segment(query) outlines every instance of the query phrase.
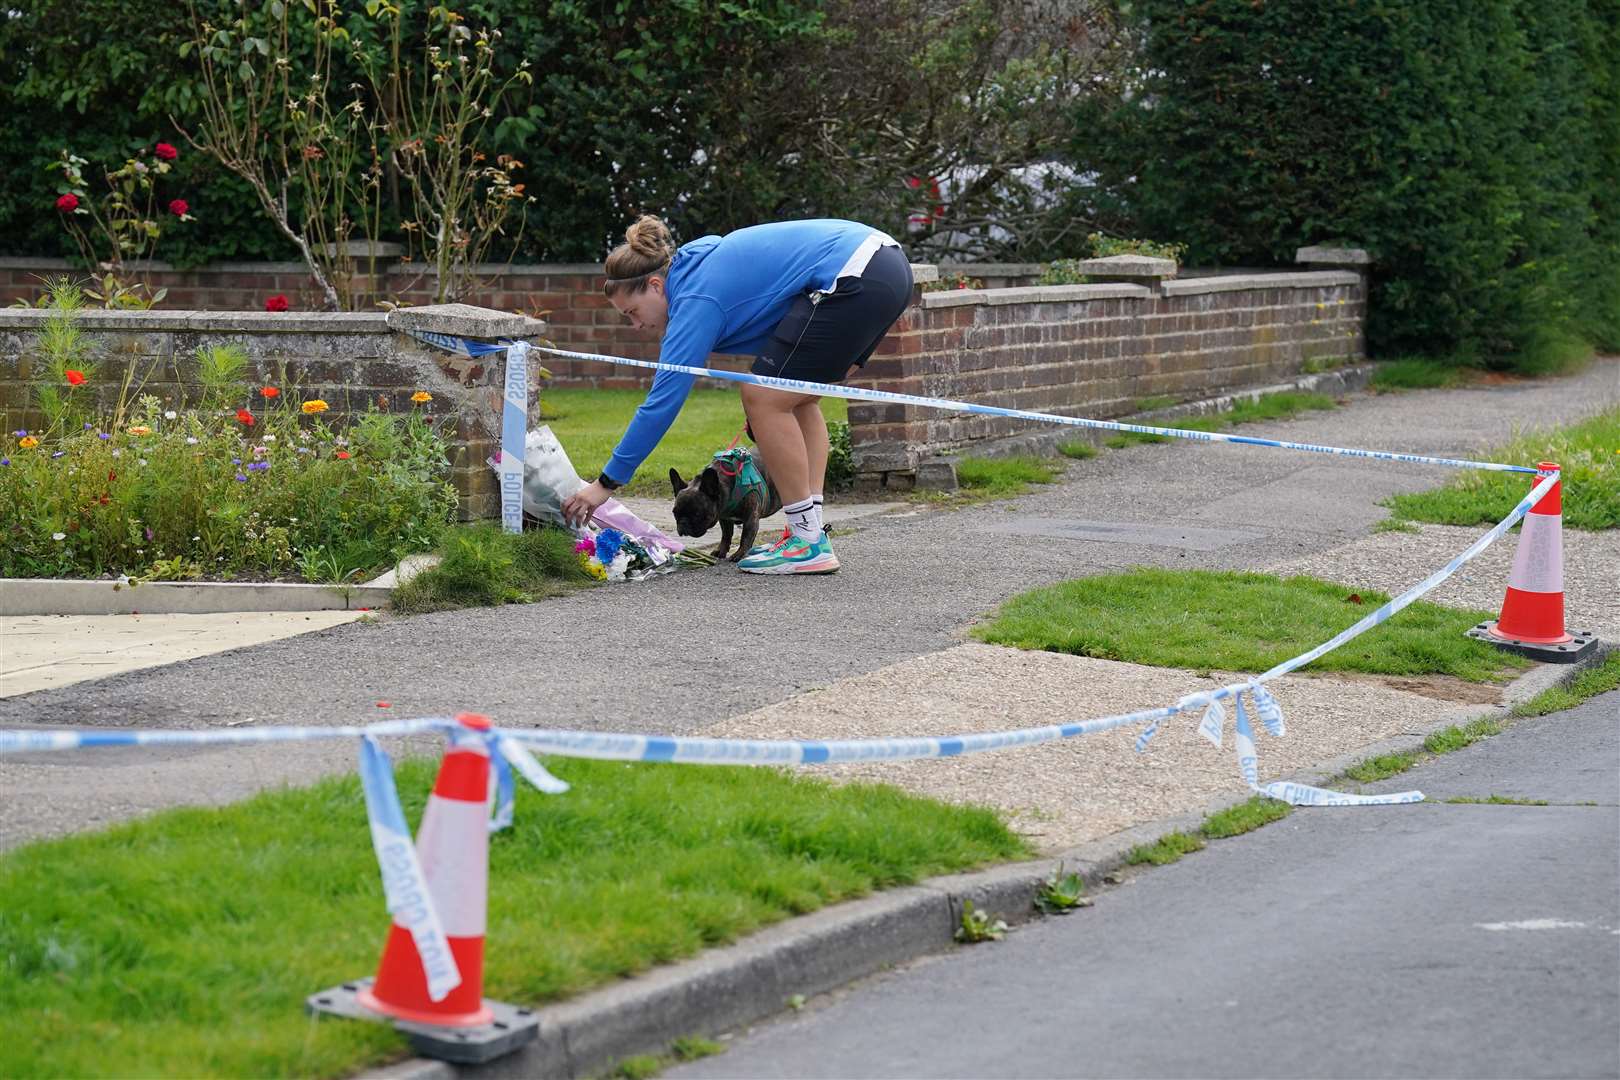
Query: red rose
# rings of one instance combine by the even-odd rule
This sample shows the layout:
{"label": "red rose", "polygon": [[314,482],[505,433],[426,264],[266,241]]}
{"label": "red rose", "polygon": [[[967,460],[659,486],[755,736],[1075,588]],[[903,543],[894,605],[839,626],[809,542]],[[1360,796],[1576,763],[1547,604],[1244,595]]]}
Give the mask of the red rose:
{"label": "red rose", "polygon": [[178,153],[175,147],[167,143],[161,142],[155,145],[154,152],[155,156],[166,161],[173,161],[178,157]]}
{"label": "red rose", "polygon": [[283,294],[278,294],[267,298],[265,305],[265,310],[269,312],[284,312],[289,310],[289,302],[287,297]]}
{"label": "red rose", "polygon": [[174,199],[168,205],[169,211],[176,216],[183,216],[187,214],[189,210],[188,204],[183,199]]}
{"label": "red rose", "polygon": [[255,423],[255,419],[251,413],[245,409],[239,409],[236,413],[236,419],[243,424],[247,426],[251,426]]}
{"label": "red rose", "polygon": [[74,369],[67,369],[64,374],[67,382],[74,387],[81,385],[86,381],[86,377],[81,371]]}
{"label": "red rose", "polygon": [[71,212],[78,208],[79,202],[77,196],[71,193],[67,193],[60,196],[55,204],[57,209],[62,212]]}

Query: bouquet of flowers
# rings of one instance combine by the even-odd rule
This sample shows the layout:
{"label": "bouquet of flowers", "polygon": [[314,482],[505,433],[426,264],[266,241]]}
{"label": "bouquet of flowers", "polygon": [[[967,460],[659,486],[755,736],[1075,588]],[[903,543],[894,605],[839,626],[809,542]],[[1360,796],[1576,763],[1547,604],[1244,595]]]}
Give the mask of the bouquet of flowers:
{"label": "bouquet of flowers", "polygon": [[669,552],[654,541],[637,541],[616,528],[605,528],[593,534],[587,531],[574,547],[588,573],[601,581],[642,580],[656,574],[667,573],[675,569],[676,562]]}

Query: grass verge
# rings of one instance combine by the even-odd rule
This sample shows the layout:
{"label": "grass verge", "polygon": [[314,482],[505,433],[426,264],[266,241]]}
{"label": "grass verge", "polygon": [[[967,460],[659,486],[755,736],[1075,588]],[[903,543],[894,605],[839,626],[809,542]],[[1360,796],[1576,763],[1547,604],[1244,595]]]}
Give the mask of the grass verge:
{"label": "grass verge", "polygon": [[563,529],[542,528],[518,534],[505,533],[497,524],[486,523],[447,530],[437,550],[441,562],[398,585],[391,600],[391,609],[403,615],[458,608],[530,601],[560,594],[594,583],[573,551],[575,538]]}
{"label": "grass verge", "polygon": [[[385,1026],[304,1016],[305,994],[374,971],[388,926],[358,782],[351,777],[271,792],[225,808],[171,810],[106,831],[24,846],[0,857],[0,1014],[11,1037],[0,1041],[0,1076],[339,1076],[404,1054],[404,1039]],[[838,785],[770,769],[650,765],[556,759],[547,764],[574,789],[556,798],[522,792],[515,827],[491,838],[486,995],[529,1005],[555,1000],[732,939],[778,920],[870,891],[1028,854],[1027,846],[991,810],[940,804],[879,784]],[[411,820],[417,820],[438,764],[419,759],[400,764],[399,787]]]}
{"label": "grass verge", "polygon": [[[727,446],[742,430],[746,419],[736,390],[695,386],[671,429],[622,492],[634,496],[670,495],[669,470],[672,466],[688,478],[708,464],[713,455]],[[578,388],[543,390],[541,420],[548,424],[566,450],[578,473],[588,479],[596,476],[611,455],[631,418],[645,397],[645,391]],[[828,422],[847,421],[847,401],[839,398],[823,398],[821,407]]]}
{"label": "grass verge", "polygon": [[[1288,418],[1307,411],[1335,409],[1338,405],[1332,397],[1317,393],[1286,391],[1261,396],[1254,400],[1239,400],[1222,412],[1166,420],[1152,425],[1182,430],[1219,431],[1242,424]],[[1173,437],[1129,432],[1120,432],[1105,439],[1104,445],[1115,450],[1142,443],[1156,443],[1172,441]]]}
{"label": "grass verge", "polygon": [[1531,799],[1493,795],[1486,797],[1459,796],[1443,800],[1449,804],[1519,805],[1540,806],[1549,806],[1548,800]]}
{"label": "grass verge", "polygon": [[[1483,460],[1531,466],[1541,461],[1554,461],[1562,466],[1562,511],[1564,527],[1598,530],[1620,527],[1620,408],[1613,408],[1574,425],[1522,434],[1506,444],[1484,453]],[[1506,516],[1533,485],[1533,478],[1522,474],[1468,471],[1442,487],[1423,492],[1393,496],[1384,503],[1397,521],[1421,521],[1463,526],[1493,524]]]}
{"label": "grass verge", "polygon": [[1593,696],[1620,688],[1620,651],[1609,652],[1602,663],[1587,667],[1566,686],[1551,688],[1513,707],[1512,714],[1516,717],[1536,717],[1572,708]]}
{"label": "grass verge", "polygon": [[1054,482],[1062,471],[1061,464],[1030,456],[1000,458],[964,457],[957,464],[957,475],[963,493],[971,497],[988,498],[1004,498],[1023,494],[1031,484],[1046,484]]}
{"label": "grass verge", "polygon": [[1150,844],[1134,846],[1124,858],[1127,865],[1165,865],[1177,861],[1185,855],[1204,849],[1207,841],[1229,838],[1250,832],[1289,815],[1293,808],[1286,803],[1262,796],[1254,796],[1247,801],[1208,815],[1196,833],[1171,832]]}
{"label": "grass verge", "polygon": [[1461,385],[1467,381],[1468,369],[1457,364],[1428,358],[1404,358],[1379,363],[1368,384],[1373,391],[1388,392],[1405,390],[1449,388]]}
{"label": "grass verge", "polygon": [[[1158,666],[1243,672],[1262,671],[1303,652],[1359,620],[1389,597],[1304,577],[1285,578],[1251,573],[1141,569],[1125,573],[1085,578],[1027,592],[1003,604],[990,622],[975,629],[977,639],[990,643]],[[1476,682],[1499,680],[1530,663],[1463,636],[1465,631],[1491,614],[1437,606],[1419,601],[1391,620],[1310,664],[1308,671],[1351,671],[1393,675],[1445,674]]]}

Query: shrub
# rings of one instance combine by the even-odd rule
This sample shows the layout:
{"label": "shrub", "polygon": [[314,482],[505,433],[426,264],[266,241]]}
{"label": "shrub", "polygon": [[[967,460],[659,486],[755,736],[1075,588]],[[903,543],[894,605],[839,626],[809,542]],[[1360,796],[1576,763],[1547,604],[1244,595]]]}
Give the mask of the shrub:
{"label": "shrub", "polygon": [[1613,0],[1486,0],[1473,4],[1336,4],[1313,7],[1308,17],[1295,5],[1147,0],[1133,5],[1141,80],[1110,109],[1081,109],[1073,153],[1097,168],[1100,209],[1134,231],[1185,238],[1194,261],[1221,264],[1291,264],[1295,247],[1343,238],[1367,247],[1374,257],[1368,336],[1374,352],[1446,355],[1533,370],[1554,368],[1581,354],[1580,338],[1611,341],[1620,310],[1620,232],[1613,180],[1620,159],[1612,133],[1616,91]]}

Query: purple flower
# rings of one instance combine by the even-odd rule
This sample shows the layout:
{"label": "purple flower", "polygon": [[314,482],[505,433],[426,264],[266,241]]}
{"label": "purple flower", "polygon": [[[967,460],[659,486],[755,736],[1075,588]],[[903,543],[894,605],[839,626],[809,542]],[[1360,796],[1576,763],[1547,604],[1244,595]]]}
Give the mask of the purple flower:
{"label": "purple flower", "polygon": [[110,439],[111,435],[105,432],[101,432],[97,434],[99,439],[105,441]]}
{"label": "purple flower", "polygon": [[232,463],[236,465],[240,465],[242,460],[238,457],[232,457]]}
{"label": "purple flower", "polygon": [[145,540],[149,542],[153,540],[154,534],[149,526],[144,529]]}
{"label": "purple flower", "polygon": [[239,482],[247,482],[248,478],[247,476],[241,473],[235,474],[235,480]]}
{"label": "purple flower", "polygon": [[83,430],[90,430],[93,425],[89,422],[83,422]]}
{"label": "purple flower", "polygon": [[264,471],[270,468],[270,462],[261,461],[252,463],[247,466],[248,471]]}
{"label": "purple flower", "polygon": [[13,432],[13,435],[18,438],[22,438],[27,436],[29,432],[25,429],[20,429]]}
{"label": "purple flower", "polygon": [[53,459],[61,457],[65,455],[65,451],[57,451],[50,454]]}
{"label": "purple flower", "polygon": [[9,458],[0,457],[0,467],[9,466],[11,463]]}

